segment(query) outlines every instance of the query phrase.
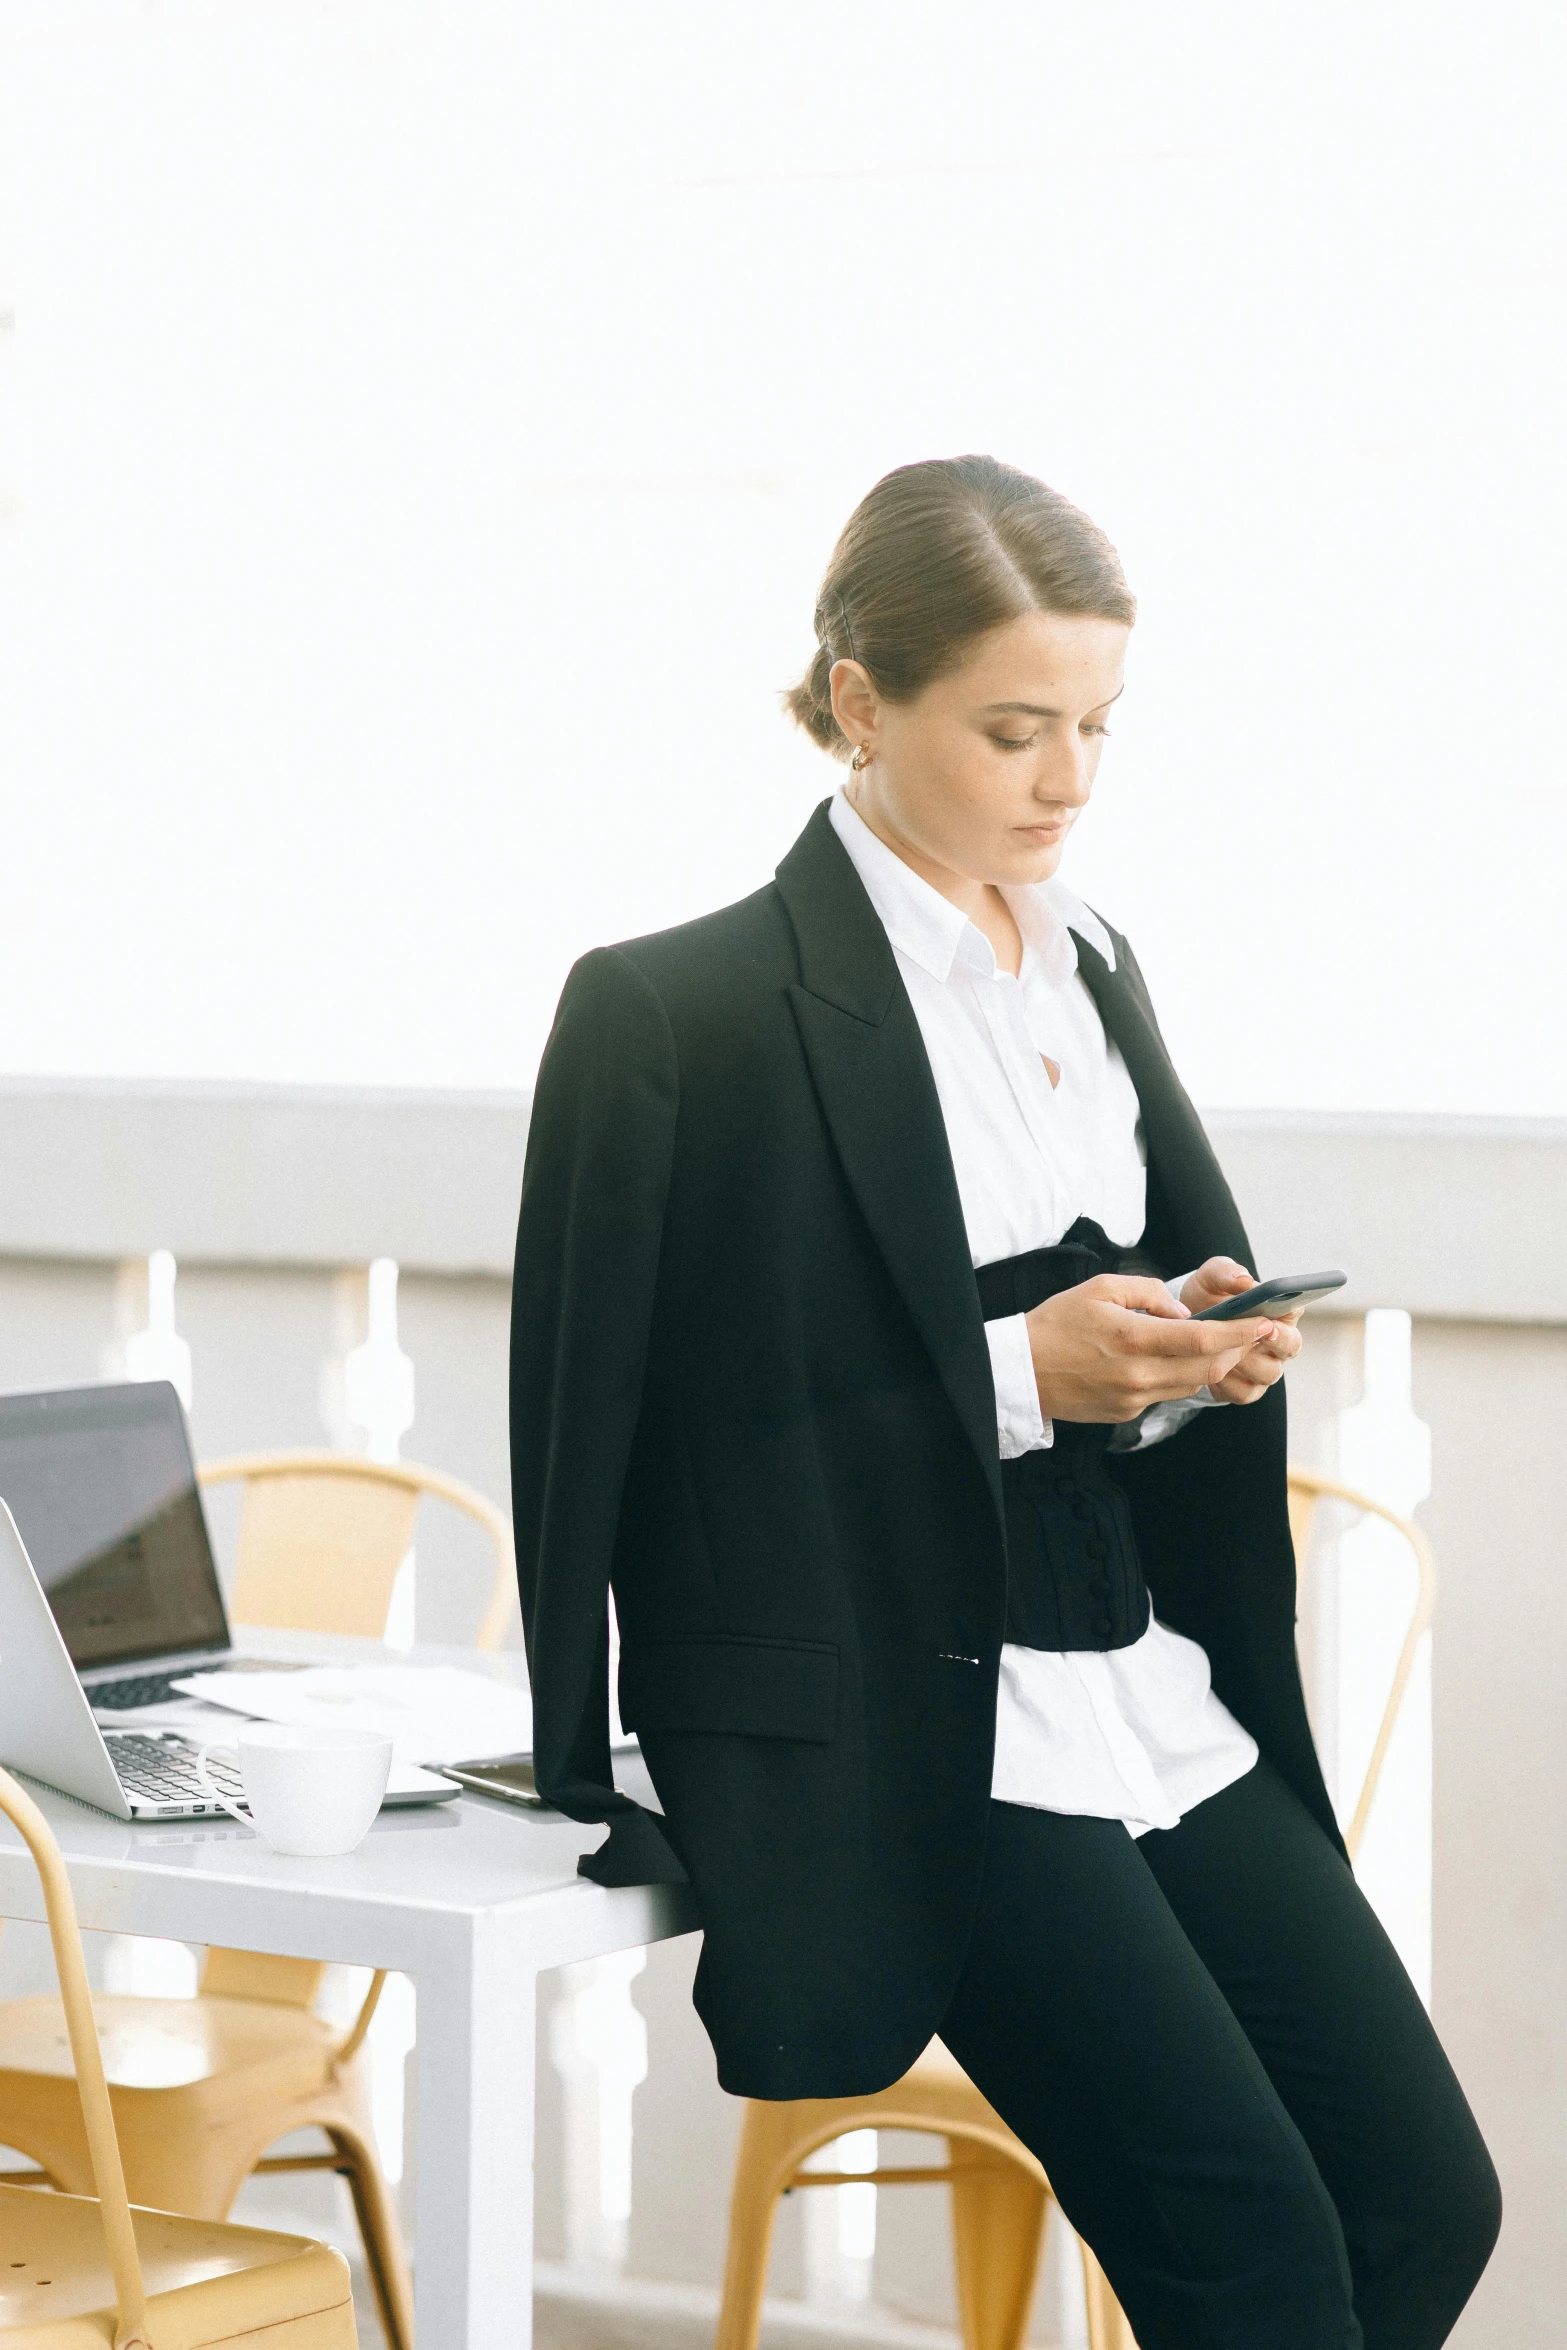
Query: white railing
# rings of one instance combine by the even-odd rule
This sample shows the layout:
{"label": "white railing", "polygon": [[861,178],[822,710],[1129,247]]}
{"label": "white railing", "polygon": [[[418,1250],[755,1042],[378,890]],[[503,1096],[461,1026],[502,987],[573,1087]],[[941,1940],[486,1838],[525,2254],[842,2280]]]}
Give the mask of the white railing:
{"label": "white railing", "polygon": [[[1314,1570],[1328,1586],[1312,1676],[1321,1746],[1335,1802],[1345,1823],[1369,1762],[1415,1597],[1416,1567],[1408,1546],[1388,1523],[1365,1515],[1339,1532]],[[1428,2006],[1432,1995],[1432,1634],[1426,1635],[1409,1682],[1357,1864],[1357,1875]],[[1400,1309],[1378,1309],[1365,1316],[1363,1398],[1340,1414],[1332,1434],[1337,1478],[1409,1518],[1432,1491],[1432,1431],[1412,1407],[1412,1318]]]}
{"label": "white railing", "polygon": [[646,1966],[646,1953],[637,1949],[566,1967],[549,2021],[549,2055],[563,2085],[563,2163],[566,2260],[576,2270],[618,2272],[624,2268],[629,2244],[633,2177],[633,2097],[648,2071],[648,2027],[632,2001],[631,1984]]}

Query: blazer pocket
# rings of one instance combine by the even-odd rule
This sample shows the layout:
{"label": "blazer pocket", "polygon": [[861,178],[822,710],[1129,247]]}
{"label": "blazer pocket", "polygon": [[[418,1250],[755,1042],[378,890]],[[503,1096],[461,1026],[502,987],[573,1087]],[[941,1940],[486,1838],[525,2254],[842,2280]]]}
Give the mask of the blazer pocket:
{"label": "blazer pocket", "polygon": [[835,1645],[712,1633],[622,1647],[618,1687],[621,1718],[627,1729],[737,1735],[826,1743],[835,1735],[838,1704],[839,1651]]}

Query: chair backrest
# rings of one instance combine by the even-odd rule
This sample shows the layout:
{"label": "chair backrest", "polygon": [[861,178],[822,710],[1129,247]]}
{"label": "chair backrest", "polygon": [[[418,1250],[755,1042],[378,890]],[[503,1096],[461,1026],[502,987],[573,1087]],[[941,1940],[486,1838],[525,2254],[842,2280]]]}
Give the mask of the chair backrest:
{"label": "chair backrest", "polygon": [[117,2301],[116,2350],[147,2350],[146,2296],[98,2038],[72,1892],[59,1847],[41,1811],[17,1781],[0,1768],[0,1809],[20,1832],[31,1853],[42,1881],[50,1938],[63,2001],[76,2079]]}
{"label": "chair backrest", "polygon": [[[512,1531],[504,1514],[479,1491],[442,1472],[414,1463],[384,1464],[325,1450],[231,1456],[198,1467],[202,1487],[238,1482],[245,1489],[230,1614],[240,1623],[379,1637],[384,1630],[396,1574],[409,1548],[420,1501],[430,1495],[476,1520],[488,1534],[496,1560],[492,1588],[474,1645],[482,1649],[498,1648],[519,1602]],[[302,2006],[313,2004],[326,1970],[316,1962],[214,1947],[207,1952],[200,1983],[204,1994]],[[363,2039],[385,1978],[378,1973],[336,2061],[346,2062]]]}
{"label": "chair backrest", "polygon": [[211,1946],[202,1967],[200,1987],[204,1994],[308,2009],[313,2006],[327,1972],[327,1963]]}
{"label": "chair backrest", "polygon": [[434,1497],[477,1521],[488,1535],[496,1558],[492,1588],[474,1644],[481,1649],[497,1648],[518,1605],[514,1548],[508,1519],[484,1494],[442,1472],[413,1463],[384,1464],[323,1450],[234,1456],[198,1468],[203,1488],[236,1481],[245,1487],[231,1613],[238,1622],[379,1637],[384,1629],[397,1570],[409,1548],[421,1498]]}
{"label": "chair backrest", "polygon": [[1435,1566],[1431,1548],[1419,1526],[1361,1492],[1332,1479],[1292,1468],[1288,1473],[1288,1507],[1299,1580],[1306,1572],[1313,1523],[1320,1502],[1328,1497],[1390,1524],[1410,1547],[1417,1575],[1416,1594],[1368,1765],[1344,1838],[1352,1861],[1358,1852],[1421,1640],[1433,1620],[1436,1589]]}

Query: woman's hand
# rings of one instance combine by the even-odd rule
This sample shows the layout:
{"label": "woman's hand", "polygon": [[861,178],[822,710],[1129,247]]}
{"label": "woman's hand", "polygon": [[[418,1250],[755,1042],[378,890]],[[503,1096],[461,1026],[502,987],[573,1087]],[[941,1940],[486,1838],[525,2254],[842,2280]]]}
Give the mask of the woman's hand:
{"label": "woman's hand", "polygon": [[[1280,1327],[1271,1317],[1230,1323],[1195,1322],[1162,1282],[1142,1277],[1103,1275],[1059,1293],[1029,1312],[1026,1318],[1042,1414],[1049,1420],[1118,1424],[1135,1418],[1153,1403],[1193,1396],[1207,1385],[1217,1394],[1244,1361],[1256,1364],[1260,1350],[1273,1340]],[[1212,1260],[1186,1286],[1188,1290],[1228,1260]],[[1215,1297],[1233,1293],[1228,1285],[1214,1292]],[[1242,1286],[1251,1278],[1238,1268]]]}
{"label": "woman's hand", "polygon": [[[1298,1328],[1300,1310],[1272,1317],[1272,1335],[1243,1354],[1226,1375],[1209,1380],[1210,1391],[1225,1402],[1242,1404],[1254,1402],[1281,1377],[1286,1363],[1301,1351],[1302,1339]],[[1181,1291],[1182,1302],[1194,1313],[1253,1286],[1253,1276],[1235,1260],[1219,1257],[1210,1259],[1187,1279]]]}

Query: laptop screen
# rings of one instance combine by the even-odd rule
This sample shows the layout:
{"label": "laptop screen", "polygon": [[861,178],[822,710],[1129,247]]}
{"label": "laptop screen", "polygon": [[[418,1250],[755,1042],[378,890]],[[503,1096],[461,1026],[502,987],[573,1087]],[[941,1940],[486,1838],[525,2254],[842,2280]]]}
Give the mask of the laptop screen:
{"label": "laptop screen", "polygon": [[179,1397],[166,1381],[0,1395],[0,1493],[10,1508],[71,1656],[79,1668],[228,1646],[228,1630]]}

